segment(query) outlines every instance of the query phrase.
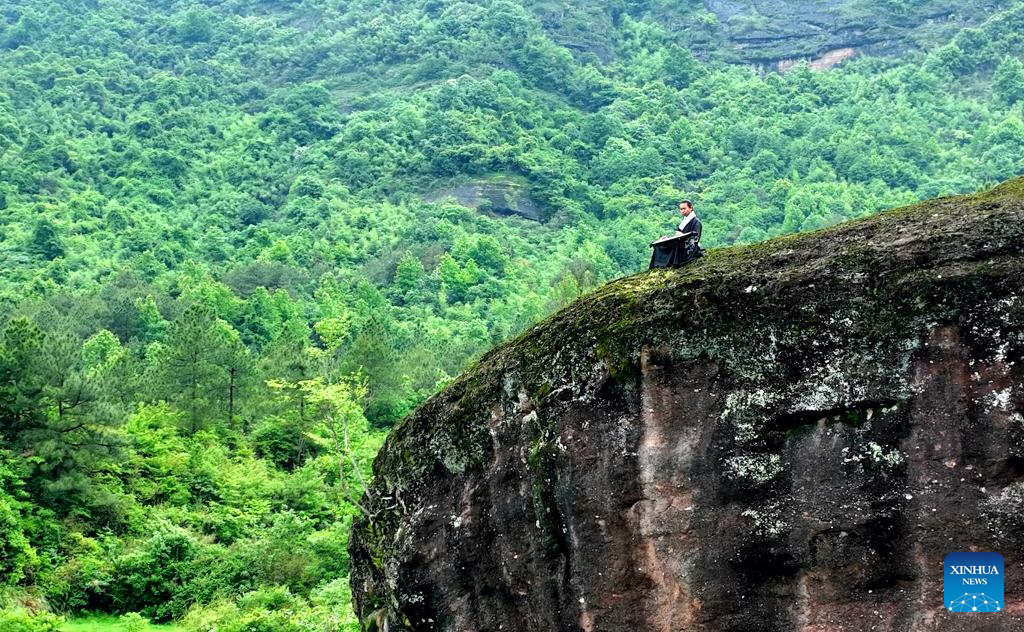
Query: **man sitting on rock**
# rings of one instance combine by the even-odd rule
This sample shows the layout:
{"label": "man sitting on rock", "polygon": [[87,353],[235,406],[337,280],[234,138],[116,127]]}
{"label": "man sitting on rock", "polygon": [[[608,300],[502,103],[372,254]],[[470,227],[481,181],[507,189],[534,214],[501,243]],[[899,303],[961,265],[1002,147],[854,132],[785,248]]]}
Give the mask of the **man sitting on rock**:
{"label": "man sitting on rock", "polygon": [[674,236],[661,238],[651,244],[653,250],[650,268],[669,267],[678,267],[704,255],[704,251],[700,246],[702,226],[694,211],[692,201],[685,199],[679,203],[679,211],[682,218],[676,229]]}

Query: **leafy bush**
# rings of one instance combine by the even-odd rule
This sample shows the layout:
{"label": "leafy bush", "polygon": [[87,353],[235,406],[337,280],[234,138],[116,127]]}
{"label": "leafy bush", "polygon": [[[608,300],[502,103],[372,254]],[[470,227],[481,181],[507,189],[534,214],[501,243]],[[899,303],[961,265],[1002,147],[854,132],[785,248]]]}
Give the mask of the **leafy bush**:
{"label": "leafy bush", "polygon": [[30,543],[23,530],[19,510],[20,504],[5,494],[0,486],[0,586],[6,585],[12,586],[21,582],[27,573],[37,562],[36,552]]}
{"label": "leafy bush", "polygon": [[60,632],[65,620],[61,617],[45,612],[32,614],[23,610],[2,610],[0,614],[0,629],[4,632]]}
{"label": "leafy bush", "polygon": [[61,562],[47,572],[40,583],[44,589],[47,600],[56,609],[63,612],[106,607],[108,603],[104,590],[108,583],[111,571],[111,550],[120,548],[120,542],[110,537],[99,540],[86,537],[78,533],[65,534],[62,549]]}
{"label": "leafy bush", "polygon": [[121,616],[119,621],[122,625],[123,632],[145,632],[150,624],[149,620],[142,616],[136,612],[131,612]]}
{"label": "leafy bush", "polygon": [[158,621],[166,621],[176,615],[174,598],[182,585],[186,584],[193,571],[190,565],[199,548],[197,541],[186,530],[167,524],[161,524],[150,538],[115,560],[108,591],[114,610],[122,612],[139,612]]}
{"label": "leafy bush", "polygon": [[224,600],[217,602],[206,608],[195,608],[185,617],[184,622],[188,629],[198,632],[303,632],[308,629],[295,622],[298,612],[305,608],[305,600],[293,597],[287,589],[282,587],[267,587],[246,594],[234,602]]}

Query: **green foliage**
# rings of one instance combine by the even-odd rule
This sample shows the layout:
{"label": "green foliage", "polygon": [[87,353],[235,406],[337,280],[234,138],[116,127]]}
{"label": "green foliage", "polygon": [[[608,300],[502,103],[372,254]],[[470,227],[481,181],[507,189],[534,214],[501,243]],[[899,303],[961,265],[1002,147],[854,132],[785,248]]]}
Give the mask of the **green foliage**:
{"label": "green foliage", "polygon": [[193,537],[182,529],[168,525],[161,525],[158,531],[136,548],[128,551],[114,560],[113,571],[108,590],[114,609],[123,612],[140,612],[157,620],[168,620],[174,613],[170,610],[176,590],[187,578],[189,564],[196,555],[199,545]]}
{"label": "green foliage", "polygon": [[64,619],[55,615],[43,612],[32,614],[23,610],[2,610],[0,614],[0,628],[6,632],[61,632]]}
{"label": "green foliage", "polygon": [[48,260],[52,260],[65,255],[65,248],[53,223],[47,219],[43,219],[38,222],[33,229],[31,241],[31,247],[34,252]]}
{"label": "green foliage", "polygon": [[37,555],[25,532],[23,510],[28,505],[19,496],[24,497],[24,493],[20,488],[22,484],[21,479],[8,467],[12,460],[8,454],[0,452],[0,587],[18,585],[31,573],[38,564]]}
{"label": "green foliage", "polygon": [[204,8],[192,8],[185,12],[175,27],[177,34],[186,43],[208,42],[214,34],[214,23],[216,16],[210,11]]}
{"label": "green foliage", "polygon": [[1011,105],[1024,100],[1024,64],[1019,58],[1007,57],[1000,63],[995,72],[993,82],[993,90],[1006,104]]}
{"label": "green foliage", "polygon": [[62,632],[129,632],[133,630],[137,632],[182,632],[184,628],[171,625],[157,625],[149,623],[137,613],[129,613],[118,617],[92,614],[80,617],[75,617],[70,620],[61,628]]}
{"label": "green foliage", "polygon": [[133,612],[121,616],[119,622],[121,625],[124,632],[146,632],[149,628],[149,620],[143,617],[139,613]]}
{"label": "green foliage", "polygon": [[249,353],[237,331],[218,317],[215,309],[200,302],[188,307],[179,319],[172,323],[167,332],[166,343],[157,349],[155,364],[157,392],[180,405],[189,415],[188,431],[193,433],[202,427],[204,420],[226,418],[229,425],[233,424],[243,383],[252,367]]}

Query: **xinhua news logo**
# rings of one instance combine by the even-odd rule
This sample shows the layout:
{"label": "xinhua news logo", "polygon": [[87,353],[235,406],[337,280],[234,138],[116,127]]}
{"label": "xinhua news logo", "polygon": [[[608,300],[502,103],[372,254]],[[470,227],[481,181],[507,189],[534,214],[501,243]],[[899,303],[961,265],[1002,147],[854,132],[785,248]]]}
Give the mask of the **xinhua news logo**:
{"label": "xinhua news logo", "polygon": [[944,606],[948,612],[1000,612],[1004,605],[1004,559],[999,553],[969,553],[955,552],[947,555],[944,561]]}

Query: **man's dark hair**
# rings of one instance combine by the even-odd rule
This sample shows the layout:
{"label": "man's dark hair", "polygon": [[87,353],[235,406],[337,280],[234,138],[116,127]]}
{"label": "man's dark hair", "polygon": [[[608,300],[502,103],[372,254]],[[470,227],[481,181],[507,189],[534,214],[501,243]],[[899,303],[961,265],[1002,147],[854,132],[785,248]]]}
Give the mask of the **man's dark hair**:
{"label": "man's dark hair", "polygon": [[687,204],[691,209],[693,208],[693,204],[691,200],[689,199],[684,199],[680,201],[680,204]]}

